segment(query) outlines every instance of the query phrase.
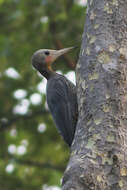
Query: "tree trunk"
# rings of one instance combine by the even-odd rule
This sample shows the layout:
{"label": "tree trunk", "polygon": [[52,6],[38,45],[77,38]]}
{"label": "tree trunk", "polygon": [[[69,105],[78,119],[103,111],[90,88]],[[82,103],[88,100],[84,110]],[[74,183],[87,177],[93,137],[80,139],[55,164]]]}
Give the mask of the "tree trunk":
{"label": "tree trunk", "polygon": [[82,45],[79,61],[77,65],[77,88],[79,111],[79,117],[74,140],[71,150],[71,156],[63,178],[63,190],[127,190],[127,79],[126,75],[127,63],[127,0],[89,0],[88,3],[87,13]]}

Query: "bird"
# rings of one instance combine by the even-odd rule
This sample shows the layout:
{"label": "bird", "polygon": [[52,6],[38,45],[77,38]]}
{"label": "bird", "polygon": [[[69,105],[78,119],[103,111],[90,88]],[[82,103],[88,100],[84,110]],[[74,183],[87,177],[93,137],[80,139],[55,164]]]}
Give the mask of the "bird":
{"label": "bird", "polygon": [[74,47],[70,47],[68,48],[64,48],[59,50],[45,49],[41,49],[36,51],[32,56],[32,64],[35,69],[40,72],[41,75],[47,79],[46,94],[46,98],[49,110],[52,116],[57,129],[60,134],[61,135],[68,146],[71,147],[73,140],[75,132],[78,114],[78,108],[77,99],[76,86],[69,80],[64,76],[53,71],[52,66],[56,59],[66,53],[74,49]]}

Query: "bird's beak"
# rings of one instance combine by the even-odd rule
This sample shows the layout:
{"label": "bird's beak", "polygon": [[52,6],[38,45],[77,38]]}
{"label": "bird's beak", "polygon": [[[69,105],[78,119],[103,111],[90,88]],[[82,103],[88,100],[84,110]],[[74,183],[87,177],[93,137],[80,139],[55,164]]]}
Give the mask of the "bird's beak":
{"label": "bird's beak", "polygon": [[77,47],[68,47],[70,48],[66,48],[59,50],[54,50],[53,54],[52,52],[52,58],[54,62],[58,57],[59,57],[64,54],[70,51],[75,48]]}
{"label": "bird's beak", "polygon": [[76,47],[68,47],[70,48],[66,48],[59,50],[57,50],[57,53],[58,57],[70,51]]}

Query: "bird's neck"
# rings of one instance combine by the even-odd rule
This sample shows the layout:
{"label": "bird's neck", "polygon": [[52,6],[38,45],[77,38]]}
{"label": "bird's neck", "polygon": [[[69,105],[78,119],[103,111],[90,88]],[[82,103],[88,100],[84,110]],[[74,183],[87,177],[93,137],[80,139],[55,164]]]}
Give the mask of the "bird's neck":
{"label": "bird's neck", "polygon": [[48,70],[39,70],[40,73],[48,80],[56,73],[51,69],[46,69]]}

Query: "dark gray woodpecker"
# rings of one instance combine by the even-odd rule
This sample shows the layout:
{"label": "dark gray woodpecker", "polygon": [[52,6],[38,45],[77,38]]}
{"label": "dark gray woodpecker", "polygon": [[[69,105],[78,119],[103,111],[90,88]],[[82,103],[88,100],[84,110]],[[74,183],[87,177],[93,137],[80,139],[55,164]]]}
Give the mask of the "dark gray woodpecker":
{"label": "dark gray woodpecker", "polygon": [[71,48],[66,48],[59,50],[41,49],[35,52],[32,57],[32,63],[33,67],[37,69],[47,80],[47,87],[46,91],[47,103],[50,111],[52,115],[54,121],[59,132],[62,136],[67,144],[71,146],[73,139],[75,131],[77,119],[78,111],[77,104],[77,100],[76,89],[75,85],[63,76],[59,74],[54,72],[51,67],[53,62],[60,56],[68,52],[74,48],[75,47],[69,47]]}

